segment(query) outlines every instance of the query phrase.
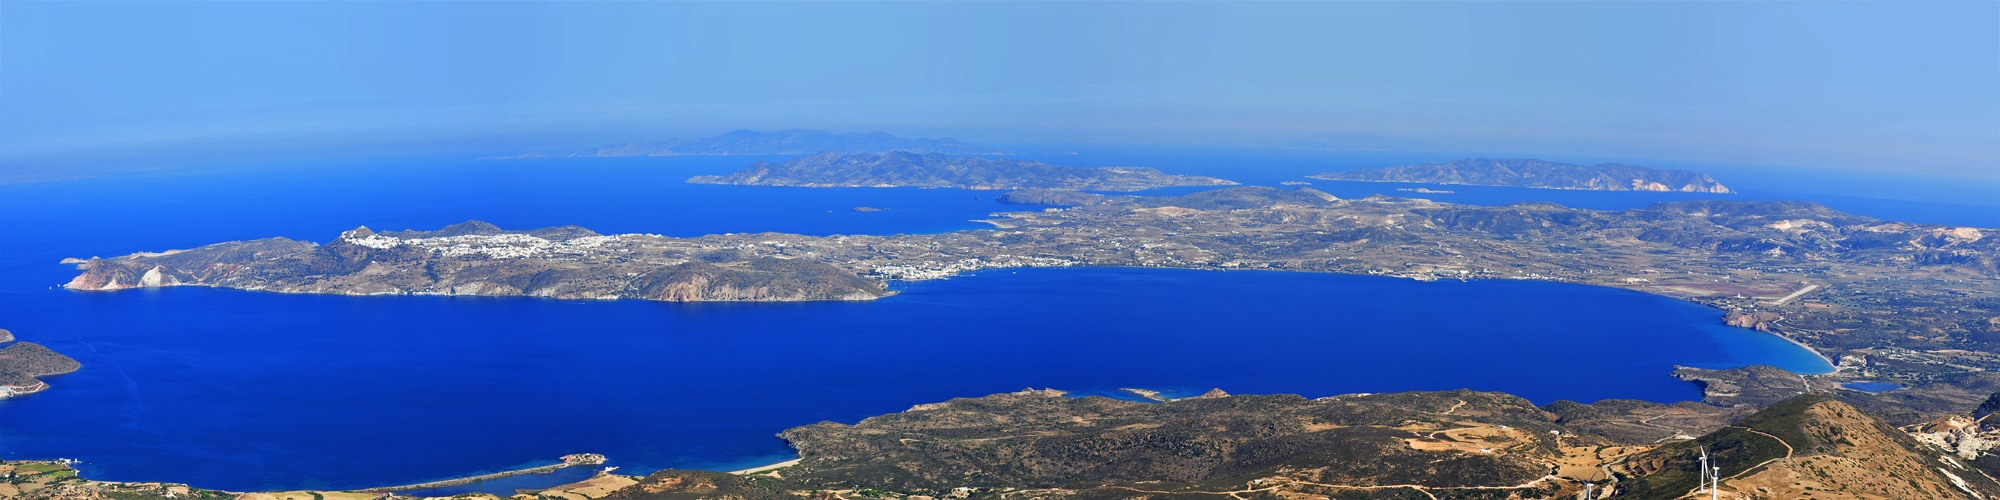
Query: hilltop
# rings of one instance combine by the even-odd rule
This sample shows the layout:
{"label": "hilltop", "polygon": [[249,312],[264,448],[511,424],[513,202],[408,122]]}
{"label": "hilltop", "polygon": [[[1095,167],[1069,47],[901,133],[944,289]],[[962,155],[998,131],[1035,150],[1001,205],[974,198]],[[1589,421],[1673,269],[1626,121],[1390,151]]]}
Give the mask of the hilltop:
{"label": "hilltop", "polygon": [[1733,192],[1705,173],[1683,170],[1666,170],[1623,164],[1578,165],[1531,159],[1497,159],[1477,158],[1438,163],[1429,163],[1360,170],[1321,173],[1310,177],[1318,179],[1336,180],[1506,186],[1553,189],[1586,190],[1727,193]]}
{"label": "hilltop", "polygon": [[1621,496],[1643,499],[1680,497],[1698,488],[1699,450],[1707,449],[1712,464],[1721,468],[1720,495],[1724,498],[1983,498],[2000,495],[2000,483],[1965,463],[1948,456],[1847,403],[1821,395],[1807,395],[1783,402],[1694,440],[1670,445],[1630,458],[1619,470]]}
{"label": "hilltop", "polygon": [[726,176],[700,176],[689,179],[689,183],[774,186],[823,187],[901,187],[958,188],[980,190],[1013,190],[1036,189],[1102,191],[1132,191],[1171,186],[1219,186],[1236,184],[1230,181],[1208,177],[1167,174],[1155,169],[1135,167],[1090,167],[1062,166],[1034,161],[904,152],[849,154],[826,152],[779,163],[761,162]]}

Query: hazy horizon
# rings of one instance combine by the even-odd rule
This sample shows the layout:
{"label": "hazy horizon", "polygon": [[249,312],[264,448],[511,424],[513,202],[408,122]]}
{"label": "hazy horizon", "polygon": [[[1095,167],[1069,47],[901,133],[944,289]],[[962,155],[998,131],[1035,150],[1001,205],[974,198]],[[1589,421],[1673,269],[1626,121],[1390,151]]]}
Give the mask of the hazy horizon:
{"label": "hazy horizon", "polygon": [[2000,179],[2000,3],[1823,3],[805,4],[502,3],[58,4],[7,2],[0,10],[0,170],[70,171],[231,157],[524,152],[715,134],[731,130],[804,128],[960,139],[985,144],[1101,143],[1412,150],[1566,158],[1640,158]]}

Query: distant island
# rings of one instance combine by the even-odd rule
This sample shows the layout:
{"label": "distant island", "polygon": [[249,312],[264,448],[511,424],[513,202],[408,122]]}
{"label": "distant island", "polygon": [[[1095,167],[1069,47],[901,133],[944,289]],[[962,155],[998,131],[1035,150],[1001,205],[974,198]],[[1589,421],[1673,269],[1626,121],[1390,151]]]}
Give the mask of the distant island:
{"label": "distant island", "polygon": [[587,149],[557,153],[531,153],[506,157],[512,159],[564,157],[685,156],[771,155],[795,155],[825,152],[854,153],[875,153],[895,151],[965,155],[998,155],[1010,153],[1001,149],[972,145],[953,138],[905,138],[880,132],[862,133],[834,133],[818,130],[789,129],[769,132],[738,130],[716,136],[608,145]]}
{"label": "distant island", "polygon": [[14,335],[8,330],[0,329],[0,344],[13,343],[0,349],[0,399],[42,391],[48,389],[48,384],[38,379],[39,377],[69,373],[79,369],[81,365],[76,361],[39,344],[28,342],[14,342]]}
{"label": "distant island", "polygon": [[1167,174],[1155,169],[1135,167],[1091,167],[1063,166],[1034,161],[906,152],[846,154],[837,152],[824,152],[780,163],[761,162],[729,175],[692,177],[687,182],[701,184],[818,187],[910,187],[994,190],[1044,189],[1082,191],[1132,191],[1171,186],[1225,186],[1237,183],[1210,177]]}
{"label": "distant island", "polygon": [[1667,170],[1613,163],[1590,165],[1578,165],[1531,159],[1498,159],[1476,158],[1440,163],[1430,163],[1351,171],[1328,172],[1309,176],[1315,179],[1332,180],[1501,186],[1578,190],[1728,193],[1734,192],[1705,173],[1683,170]]}

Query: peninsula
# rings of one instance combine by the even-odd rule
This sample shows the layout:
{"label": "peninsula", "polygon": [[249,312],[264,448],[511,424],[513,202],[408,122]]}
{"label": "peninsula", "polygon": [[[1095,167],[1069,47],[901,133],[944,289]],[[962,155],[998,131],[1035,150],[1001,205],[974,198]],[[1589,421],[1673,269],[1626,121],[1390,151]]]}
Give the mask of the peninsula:
{"label": "peninsula", "polygon": [[291,293],[322,293],[356,295],[519,295],[573,299],[638,299],[668,301],[779,301],[868,300],[891,294],[882,284],[816,260],[785,255],[760,255],[755,239],[725,244],[641,234],[605,236],[578,227],[559,227],[528,231],[508,231],[474,220],[433,231],[375,232],[365,227],[347,231],[325,245],[280,238],[218,244],[192,249],[82,261],[83,274],[64,286],[78,290],[113,290],[143,287],[197,285]]}
{"label": "peninsula", "polygon": [[1155,169],[1135,167],[1088,167],[1062,166],[1034,161],[902,152],[850,154],[824,152],[779,163],[761,162],[729,175],[692,177],[687,182],[701,184],[818,187],[897,187],[958,188],[978,190],[1012,190],[1039,189],[1085,191],[1132,191],[1171,186],[1227,186],[1235,182],[1209,177],[1167,174]]}
{"label": "peninsula", "polygon": [[0,399],[39,392],[50,387],[38,377],[66,374],[77,370],[82,366],[77,361],[39,344],[31,342],[16,342],[13,334],[8,330],[0,329],[0,344],[9,344],[0,349]]}
{"label": "peninsula", "polygon": [[738,130],[715,136],[608,145],[587,149],[557,153],[531,153],[507,157],[513,159],[559,157],[689,156],[772,155],[800,155],[824,152],[853,153],[877,153],[895,151],[965,155],[990,155],[1009,154],[1004,150],[974,145],[952,138],[904,138],[880,132],[862,133],[834,133],[818,130],[789,129],[769,132]]}
{"label": "peninsula", "polygon": [[1730,193],[1732,191],[1704,173],[1684,170],[1666,170],[1630,165],[1610,163],[1593,165],[1578,165],[1531,159],[1497,159],[1477,158],[1438,163],[1429,163],[1360,170],[1329,172],[1309,176],[1316,179],[1335,180],[1499,186],[1577,190]]}
{"label": "peninsula", "polygon": [[542,474],[569,467],[603,465],[607,459],[602,454],[586,453],[563,455],[557,464],[553,464],[444,480],[397,486],[368,488],[361,491],[384,493],[403,491],[417,491],[463,485],[521,475]]}

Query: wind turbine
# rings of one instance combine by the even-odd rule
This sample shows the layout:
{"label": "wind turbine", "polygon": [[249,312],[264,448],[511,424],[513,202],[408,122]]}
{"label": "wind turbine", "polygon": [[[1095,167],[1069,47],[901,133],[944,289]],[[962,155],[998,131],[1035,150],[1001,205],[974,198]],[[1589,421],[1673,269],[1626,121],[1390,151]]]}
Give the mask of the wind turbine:
{"label": "wind turbine", "polygon": [[1719,486],[1720,466],[1714,467],[1709,475],[1710,481],[1709,490],[1711,494],[1711,500],[1718,500],[1719,494]]}
{"label": "wind turbine", "polygon": [[1710,482],[1710,471],[1709,458],[1704,445],[1700,449],[1700,464],[1699,468],[1700,472],[1700,478],[1698,482],[1698,492],[1707,490]]}

